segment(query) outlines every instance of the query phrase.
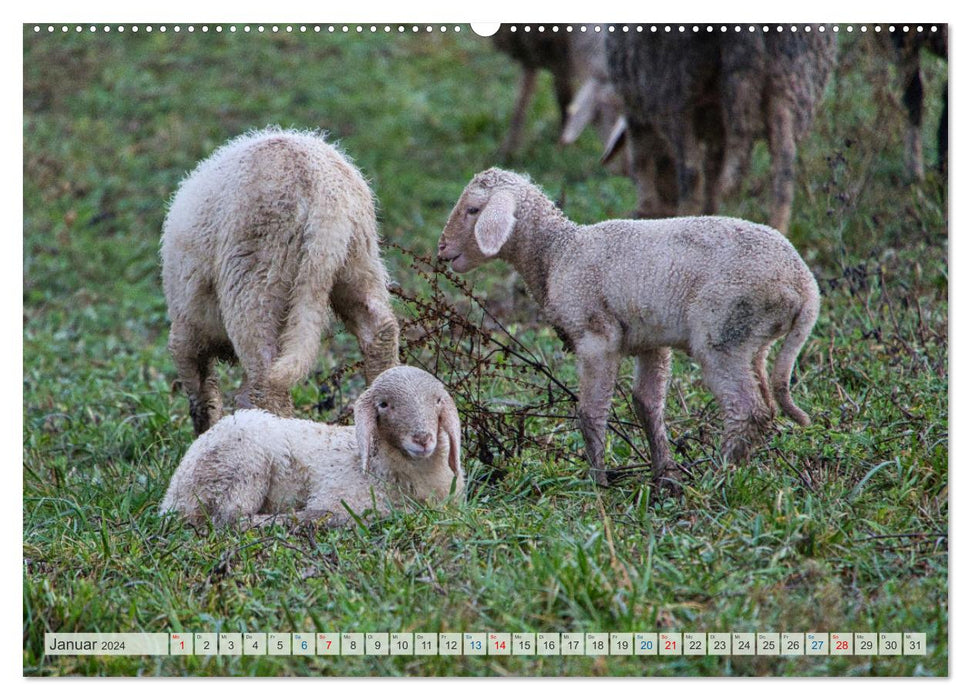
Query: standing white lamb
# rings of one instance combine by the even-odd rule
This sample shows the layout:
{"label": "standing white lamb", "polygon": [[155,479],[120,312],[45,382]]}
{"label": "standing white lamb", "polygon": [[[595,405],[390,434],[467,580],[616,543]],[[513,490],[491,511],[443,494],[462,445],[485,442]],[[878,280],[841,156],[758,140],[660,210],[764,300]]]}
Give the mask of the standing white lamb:
{"label": "standing white lamb", "polygon": [[357,338],[363,354],[367,381],[398,362],[398,326],[390,305],[386,271],[379,255],[376,218],[372,193],[360,172],[319,134],[272,128],[246,134],[225,144],[184,179],[170,205],[161,241],[162,278],[171,324],[169,347],[176,365],[179,382],[188,395],[194,428],[199,435],[220,418],[222,406],[214,360],[239,361],[246,375],[235,401],[240,408],[258,407],[286,417],[293,414],[290,388],[309,373],[316,359],[322,333],[329,324],[331,308]]}
{"label": "standing white lamb", "polygon": [[[819,290],[812,273],[786,238],[770,227],[726,217],[690,217],[655,220],[614,220],[584,227],[571,222],[527,177],[494,168],[474,176],[449,216],[438,246],[438,256],[461,274],[496,256],[513,265],[565,343],[576,353],[580,383],[578,415],[592,475],[598,484],[605,485],[604,444],[607,420],[620,360],[626,356],[636,357],[634,396],[636,412],[648,436],[655,483],[677,492],[677,468],[668,446],[663,409],[670,375],[671,348],[683,349],[701,364],[704,379],[724,411],[723,455],[730,461],[745,460],[774,415],[773,394],[784,412],[803,426],[810,418],[791,399],[789,386],[793,365],[818,316]],[[771,346],[780,336],[785,338],[772,372],[771,390],[764,363]]]}
{"label": "standing white lamb", "polygon": [[304,420],[282,418],[261,410],[243,410],[222,419],[192,444],[173,475],[160,512],[175,511],[194,524],[226,525],[246,516],[286,514],[301,521],[330,515],[329,524],[343,524],[350,516],[348,509],[359,515],[369,510],[382,514],[410,499],[425,502],[446,500],[452,493],[463,497],[465,481],[460,459],[460,421],[454,402],[443,385],[429,373],[415,367],[399,366],[383,372],[357,400],[354,411],[356,426],[335,426]]}

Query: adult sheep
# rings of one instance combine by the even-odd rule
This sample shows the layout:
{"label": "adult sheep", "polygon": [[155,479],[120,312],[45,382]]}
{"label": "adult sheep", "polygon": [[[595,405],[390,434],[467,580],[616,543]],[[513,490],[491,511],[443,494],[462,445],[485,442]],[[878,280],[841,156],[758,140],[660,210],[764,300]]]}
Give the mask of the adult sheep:
{"label": "adult sheep", "polygon": [[500,158],[507,159],[519,148],[527,110],[535,89],[538,71],[550,70],[561,119],[560,144],[574,143],[588,124],[594,124],[600,139],[606,143],[622,110],[621,100],[612,89],[608,77],[604,32],[596,31],[596,25],[575,25],[568,33],[565,28],[543,27],[520,25],[502,25],[492,39],[495,47],[518,62],[523,69],[521,81],[508,132],[500,149]]}
{"label": "adult sheep", "polygon": [[[606,38],[610,81],[623,99],[630,164],[638,195],[638,216],[650,218],[717,213],[722,196],[738,188],[747,171],[755,138],[767,138],[772,162],[772,201],[769,225],[786,234],[793,206],[797,143],[807,135],[836,59],[836,39],[833,31],[803,30],[798,31],[677,34],[616,32]],[[622,141],[619,137],[608,145],[606,160]],[[615,129],[617,137],[626,132]]]}
{"label": "adult sheep", "polygon": [[221,417],[222,404],[214,360],[239,361],[246,375],[235,401],[240,408],[261,408],[284,417],[293,414],[291,388],[311,370],[332,310],[357,338],[364,357],[364,372],[368,381],[398,362],[398,326],[390,305],[386,271],[379,255],[376,219],[372,193],[360,172],[319,134],[271,127],[232,139],[203,161],[182,182],[169,207],[161,242],[162,278],[171,324],[169,347],[177,368],[178,382],[187,393],[195,432],[200,435]]}

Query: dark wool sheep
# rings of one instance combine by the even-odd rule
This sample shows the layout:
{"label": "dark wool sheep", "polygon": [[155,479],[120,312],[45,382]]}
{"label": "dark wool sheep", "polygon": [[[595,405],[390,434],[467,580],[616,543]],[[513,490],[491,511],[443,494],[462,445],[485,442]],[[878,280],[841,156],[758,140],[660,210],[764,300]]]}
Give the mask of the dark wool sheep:
{"label": "dark wool sheep", "polygon": [[547,69],[551,72],[561,119],[561,144],[573,143],[588,124],[593,123],[601,139],[605,143],[621,111],[620,99],[610,85],[607,75],[606,51],[603,32],[595,32],[593,26],[576,25],[570,33],[562,28],[556,32],[547,26],[542,33],[533,25],[528,32],[525,26],[519,24],[514,32],[509,25],[502,25],[492,39],[495,47],[519,63],[523,69],[520,87],[507,135],[500,149],[500,157],[507,158],[518,149],[521,144],[526,112],[531,101],[539,71]]}
{"label": "dark wool sheep", "polygon": [[772,201],[770,226],[786,233],[791,218],[794,189],[796,144],[807,134],[835,61],[836,43],[834,33],[814,30],[809,32],[732,33],[720,34],[612,33],[606,38],[610,79],[624,102],[631,166],[638,196],[638,216],[653,218],[683,214],[716,213],[722,196],[738,187],[747,172],[754,139],[767,137],[772,160]]}

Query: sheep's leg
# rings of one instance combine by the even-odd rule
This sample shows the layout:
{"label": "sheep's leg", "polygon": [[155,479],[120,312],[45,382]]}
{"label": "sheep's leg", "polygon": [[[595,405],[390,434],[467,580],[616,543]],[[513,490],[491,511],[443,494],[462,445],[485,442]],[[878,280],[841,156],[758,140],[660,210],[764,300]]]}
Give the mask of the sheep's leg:
{"label": "sheep's leg", "polygon": [[604,459],[607,420],[619,365],[619,354],[607,340],[593,336],[585,336],[576,346],[580,386],[578,412],[579,427],[584,438],[591,476],[598,485],[606,486],[608,482]]}
{"label": "sheep's leg", "polygon": [[200,435],[220,419],[222,411],[222,402],[218,384],[218,376],[215,370],[215,358],[188,338],[192,337],[191,333],[186,332],[178,322],[173,321],[169,342],[169,349],[173,357],[177,372],[177,381],[186,393],[188,398],[190,415],[196,435]]}
{"label": "sheep's leg", "polygon": [[[244,380],[234,397],[234,403],[238,409],[250,409],[259,408],[284,417],[291,417],[295,411],[289,387],[279,386],[274,386],[267,382],[252,382],[248,377],[248,373],[244,373]],[[265,370],[261,370],[261,374],[265,375]]]}
{"label": "sheep's leg", "polygon": [[209,522],[217,526],[234,523],[241,517],[255,516],[263,508],[270,487],[273,465],[255,454],[251,450],[236,446],[246,436],[237,436],[233,441],[235,448],[226,450],[227,444],[210,443],[204,454],[196,454],[194,462],[182,464],[176,473],[163,503],[163,511],[177,511],[195,525],[201,526]]}
{"label": "sheep's leg", "polygon": [[737,194],[747,175],[750,166],[753,141],[751,135],[742,131],[731,124],[726,133],[720,172],[714,176],[714,192],[711,196],[717,199],[714,206],[718,206],[720,198]]}
{"label": "sheep's leg", "polygon": [[299,377],[287,375],[276,376],[270,371],[279,356],[286,312],[286,298],[270,288],[267,293],[237,294],[229,307],[223,310],[227,333],[232,342],[245,375],[245,379],[235,398],[236,405],[241,408],[257,407],[283,417],[293,416],[294,408],[290,390],[292,385]]}
{"label": "sheep's leg", "polygon": [[723,70],[719,89],[721,96],[718,119],[724,151],[722,169],[718,176],[718,192],[721,197],[733,196],[738,193],[750,167],[751,155],[757,130],[765,123],[761,80],[756,77],[768,70],[764,65],[762,39],[750,38],[722,45]]}
{"label": "sheep's leg", "polygon": [[720,204],[722,192],[722,175],[724,171],[725,159],[725,142],[720,138],[713,138],[709,141],[705,150],[704,161],[704,200],[702,213],[708,215],[717,214]]}
{"label": "sheep's leg", "polygon": [[214,524],[223,525],[236,522],[241,518],[257,518],[265,503],[269,492],[273,469],[272,464],[251,457],[247,459],[237,459],[221,464],[218,470],[212,471],[222,477],[208,485],[203,501]]}
{"label": "sheep's leg", "polygon": [[519,91],[507,135],[500,149],[500,158],[505,160],[519,148],[526,114],[534,92],[537,78],[537,70],[532,68],[526,68],[523,72]]}
{"label": "sheep's leg", "polygon": [[769,141],[772,163],[772,193],[773,201],[770,225],[782,233],[787,233],[791,218],[794,192],[796,149],[794,117],[791,105],[782,100],[775,100],[770,109]]}
{"label": "sheep's leg", "polygon": [[767,357],[772,344],[770,341],[765,345],[754,355],[752,366],[753,372],[757,380],[759,389],[769,413],[769,419],[774,418],[775,410],[775,401],[772,395],[772,392],[767,373],[766,366]]}
{"label": "sheep's leg", "polygon": [[234,397],[234,401],[237,408],[242,409],[251,409],[256,408],[250,397],[251,389],[251,384],[248,375],[244,372],[243,380],[239,390]]}
{"label": "sheep's leg", "polygon": [[724,415],[724,426],[722,446],[722,455],[725,461],[738,464],[747,460],[752,450],[764,435],[770,422],[770,411],[765,402],[753,369],[753,356],[748,353],[737,353],[730,355],[715,351],[702,361],[705,381],[718,400]]}
{"label": "sheep's leg", "polygon": [[269,376],[269,369],[275,356],[275,344],[270,344],[255,357],[240,358],[246,377],[240,390],[235,397],[237,408],[260,408],[282,417],[291,417],[295,414],[290,384],[272,380]]}
{"label": "sheep's leg", "polygon": [[678,215],[697,215],[702,213],[702,179],[703,161],[701,143],[695,132],[693,122],[689,120],[671,125],[669,132],[672,136],[678,187]]}
{"label": "sheep's leg", "polygon": [[920,45],[904,46],[900,70],[903,84],[903,101],[907,112],[908,122],[905,138],[905,164],[907,175],[911,180],[922,180],[924,175],[922,139],[923,101],[923,87],[920,64]]}
{"label": "sheep's leg", "polygon": [[333,288],[332,297],[334,310],[350,332],[356,336],[364,359],[364,372],[366,381],[369,385],[380,373],[399,363],[399,328],[383,287],[376,295],[374,284],[364,284],[359,281],[345,283],[339,280]]}
{"label": "sheep's leg", "polygon": [[573,99],[573,87],[569,70],[561,70],[553,72],[554,88],[561,116],[561,131],[565,126],[569,117],[569,107]]}
{"label": "sheep's leg", "polygon": [[[664,156],[661,144],[651,128],[641,126],[629,125],[628,141],[630,150],[632,176],[634,180],[637,194],[637,207],[636,216],[640,218],[660,218],[672,216],[676,213],[676,198],[671,193],[665,198],[662,188],[661,178],[662,166],[671,164]],[[668,188],[676,192],[676,186]]]}
{"label": "sheep's leg", "polygon": [[670,453],[664,416],[665,401],[670,378],[671,348],[660,348],[638,355],[634,379],[634,408],[647,435],[653,464],[653,480],[656,486],[676,494],[680,490],[677,473],[677,466]]}

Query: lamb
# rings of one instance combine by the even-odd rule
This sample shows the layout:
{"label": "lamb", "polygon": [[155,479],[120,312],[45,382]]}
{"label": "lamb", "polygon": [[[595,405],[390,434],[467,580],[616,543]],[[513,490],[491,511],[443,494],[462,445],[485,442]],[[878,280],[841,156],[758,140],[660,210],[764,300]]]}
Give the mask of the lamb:
{"label": "lamb", "polygon": [[[613,86],[623,99],[630,166],[637,189],[637,216],[650,217],[717,213],[722,196],[737,188],[747,172],[754,139],[767,136],[772,162],[772,201],[770,226],[786,233],[792,216],[797,143],[807,134],[835,62],[837,40],[831,31],[794,32],[703,34],[682,35],[615,32],[607,37],[608,69]],[[605,161],[618,149],[625,131],[618,127],[605,155]]]}
{"label": "lamb", "polygon": [[[438,244],[438,257],[462,274],[495,257],[507,261],[524,279],[526,286],[569,349],[575,352],[580,383],[578,416],[592,476],[599,485],[607,485],[604,457],[606,424],[619,364],[624,356],[636,357],[633,397],[636,411],[648,438],[655,484],[676,494],[679,472],[668,447],[664,416],[665,397],[670,376],[671,348],[683,349],[701,364],[704,380],[724,410],[723,458],[731,462],[745,461],[774,416],[773,396],[784,412],[803,427],[811,419],[792,401],[789,386],[794,363],[818,316],[819,290],[812,273],[786,238],[769,227],[728,217],[687,217],[662,220],[612,220],[584,227],[571,222],[527,177],[494,168],[475,175],[453,208]],[[770,346],[780,337],[785,337],[769,381],[765,365]]]}
{"label": "lamb", "polygon": [[301,522],[329,516],[328,525],[340,525],[370,509],[382,515],[412,499],[423,502],[443,501],[453,494],[463,496],[465,479],[461,463],[460,423],[456,406],[444,386],[430,374],[413,366],[396,366],[379,375],[357,401],[354,408],[355,426],[337,426],[290,418],[282,418],[261,410],[242,410],[223,418],[192,444],[174,474],[160,512],[176,512],[198,527],[208,521],[219,527],[248,517],[254,524],[283,513]]}
{"label": "lamb", "polygon": [[372,193],[360,172],[320,134],[272,127],[240,136],[223,145],[183,180],[168,209],[161,242],[162,278],[171,324],[169,347],[177,369],[177,381],[187,393],[195,433],[200,435],[221,417],[222,406],[214,360],[239,361],[246,375],[235,401],[240,408],[261,408],[286,417],[294,413],[290,388],[309,373],[315,361],[322,333],[329,325],[331,308],[358,340],[364,359],[364,374],[368,381],[398,362],[398,328],[387,289],[387,273],[379,256],[376,218]]}

